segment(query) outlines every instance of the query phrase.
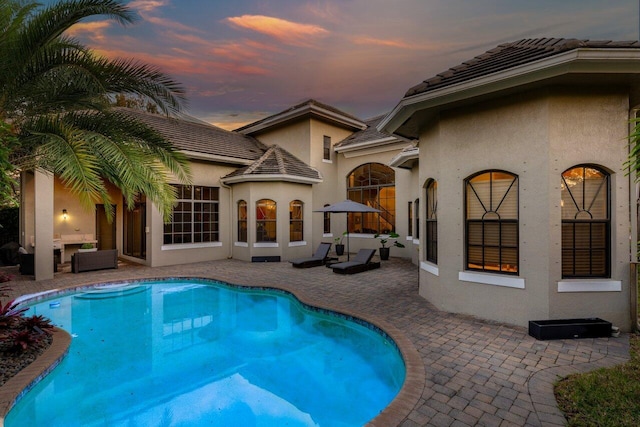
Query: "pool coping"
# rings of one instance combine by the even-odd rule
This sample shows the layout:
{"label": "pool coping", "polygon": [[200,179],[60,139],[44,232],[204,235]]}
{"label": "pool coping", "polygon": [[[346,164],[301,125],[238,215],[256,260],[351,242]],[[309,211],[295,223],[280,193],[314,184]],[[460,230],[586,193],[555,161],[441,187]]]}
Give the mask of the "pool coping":
{"label": "pool coping", "polygon": [[19,372],[0,387],[0,427],[4,426],[5,417],[17,401],[50,372],[62,361],[68,352],[69,347],[71,343],[71,335],[66,331],[55,326],[52,330],[53,339],[51,345],[33,362]]}
{"label": "pool coping", "polygon": [[[406,371],[404,383],[395,398],[374,418],[365,425],[372,427],[398,425],[405,420],[418,403],[424,389],[426,380],[424,363],[418,351],[410,340],[399,329],[387,322],[374,316],[366,315],[340,307],[335,307],[325,301],[320,301],[291,286],[284,284],[261,286],[255,286],[235,283],[210,277],[181,275],[183,276],[169,276],[123,279],[112,281],[96,281],[79,286],[75,285],[54,289],[50,291],[24,296],[20,301],[37,301],[68,292],[78,291],[98,285],[115,284],[134,281],[139,282],[188,279],[216,280],[224,284],[243,288],[270,289],[289,293],[303,304],[322,310],[326,310],[366,322],[381,330],[394,341],[404,361]],[[33,362],[0,387],[0,427],[4,427],[4,419],[18,400],[58,365],[67,354],[71,341],[70,333],[55,327],[53,334],[53,341],[50,347]]]}

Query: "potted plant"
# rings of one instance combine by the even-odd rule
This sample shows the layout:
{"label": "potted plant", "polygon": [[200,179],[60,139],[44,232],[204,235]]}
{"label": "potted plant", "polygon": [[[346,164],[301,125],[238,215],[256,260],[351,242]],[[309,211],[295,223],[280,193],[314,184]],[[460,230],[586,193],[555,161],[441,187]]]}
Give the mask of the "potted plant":
{"label": "potted plant", "polygon": [[400,237],[396,232],[391,232],[387,234],[375,234],[374,237],[379,239],[381,244],[381,248],[379,248],[380,260],[389,260],[390,248],[386,246],[389,244],[401,248],[406,247],[401,243],[396,240]]}
{"label": "potted plant", "polygon": [[97,251],[97,249],[93,244],[89,243],[83,243],[79,249],[78,248],[78,252],[93,252]]}
{"label": "potted plant", "polygon": [[344,254],[345,245],[342,243],[343,241],[344,236],[348,234],[347,233],[346,231],[339,237],[335,237],[334,239],[336,255],[340,256]]}

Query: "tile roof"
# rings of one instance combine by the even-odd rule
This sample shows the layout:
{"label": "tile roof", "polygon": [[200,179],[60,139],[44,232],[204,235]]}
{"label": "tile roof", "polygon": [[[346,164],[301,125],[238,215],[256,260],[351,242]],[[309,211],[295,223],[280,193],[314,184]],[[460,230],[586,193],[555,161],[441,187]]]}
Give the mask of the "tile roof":
{"label": "tile roof", "polygon": [[243,160],[243,163],[259,159],[267,148],[262,143],[252,137],[233,132],[202,122],[191,121],[180,118],[172,118],[157,114],[150,114],[142,111],[131,109],[117,108],[122,112],[143,122],[160,133],[166,139],[174,145],[178,150],[212,156]]}
{"label": "tile roof", "polygon": [[319,110],[323,110],[327,112],[335,118],[342,118],[344,123],[349,123],[349,126],[354,127],[363,128],[362,120],[356,117],[329,105],[325,104],[313,99],[309,99],[280,112],[269,116],[255,122],[250,123],[234,130],[234,132],[245,133],[252,133],[257,130],[261,130],[272,125],[278,125],[290,120],[293,120],[308,116],[318,112]]}
{"label": "tile roof", "polygon": [[342,148],[353,145],[370,141],[374,141],[378,140],[392,138],[390,137],[396,138],[397,137],[378,131],[377,126],[379,123],[386,115],[381,115],[364,121],[367,127],[364,130],[356,132],[346,138],[335,145],[335,148]]}
{"label": "tile roof", "polygon": [[538,39],[524,39],[514,42],[502,44],[474,58],[440,73],[433,77],[409,89],[405,94],[405,98],[487,75],[556,55],[565,52],[579,48],[617,49],[626,48],[640,48],[640,41],[599,41],[557,38],[540,38]]}
{"label": "tile roof", "polygon": [[319,172],[277,145],[272,145],[261,157],[250,165],[241,168],[226,175],[222,180],[228,180],[233,177],[235,181],[244,177],[246,181],[259,180],[260,176],[278,176],[283,181],[300,179],[303,180],[320,181],[321,179]]}

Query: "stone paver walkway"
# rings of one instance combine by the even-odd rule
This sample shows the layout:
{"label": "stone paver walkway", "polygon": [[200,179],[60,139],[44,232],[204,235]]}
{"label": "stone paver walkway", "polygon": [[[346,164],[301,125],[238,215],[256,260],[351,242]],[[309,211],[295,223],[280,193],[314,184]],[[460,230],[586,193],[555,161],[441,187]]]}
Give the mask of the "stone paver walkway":
{"label": "stone paver walkway", "polygon": [[[295,269],[288,263],[250,263],[234,260],[226,260],[176,266],[151,268],[137,265],[123,265],[120,269],[78,274],[58,272],[53,280],[36,282],[29,277],[16,276],[12,284],[15,296],[96,283],[148,277],[175,277],[192,276],[213,278],[237,284],[285,287],[304,301],[362,317],[385,328],[397,340],[405,355],[419,362],[410,370],[420,378],[410,378],[410,387],[390,407],[391,418],[374,420],[374,425],[388,425],[388,419],[403,427],[422,426],[548,426],[564,425],[566,421],[558,409],[553,394],[553,382],[562,376],[626,362],[629,354],[629,337],[624,333],[618,338],[540,341],[529,336],[526,329],[440,311],[418,295],[418,268],[407,260],[394,259],[383,262],[381,269],[348,276],[336,275],[329,268]],[[18,269],[5,268],[16,275]]]}

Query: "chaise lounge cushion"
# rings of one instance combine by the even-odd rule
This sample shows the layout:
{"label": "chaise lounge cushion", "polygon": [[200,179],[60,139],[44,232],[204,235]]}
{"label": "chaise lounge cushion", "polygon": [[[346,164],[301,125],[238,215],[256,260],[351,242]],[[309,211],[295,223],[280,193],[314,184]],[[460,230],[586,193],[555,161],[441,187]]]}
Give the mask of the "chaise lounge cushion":
{"label": "chaise lounge cushion", "polygon": [[372,262],[371,260],[376,250],[374,249],[360,249],[352,261],[337,263],[330,266],[333,269],[334,273],[343,274],[353,274],[378,268],[380,267],[380,262]]}
{"label": "chaise lounge cushion", "polygon": [[101,250],[93,252],[81,252],[75,253],[72,257],[72,272],[75,273],[104,269],[117,269],[118,265],[118,254],[116,249],[111,249],[109,250]]}
{"label": "chaise lounge cushion", "polygon": [[290,261],[293,267],[300,268],[306,268],[323,265],[327,261],[329,252],[331,247],[331,243],[324,243],[320,243],[314,254],[311,257],[294,259]]}

